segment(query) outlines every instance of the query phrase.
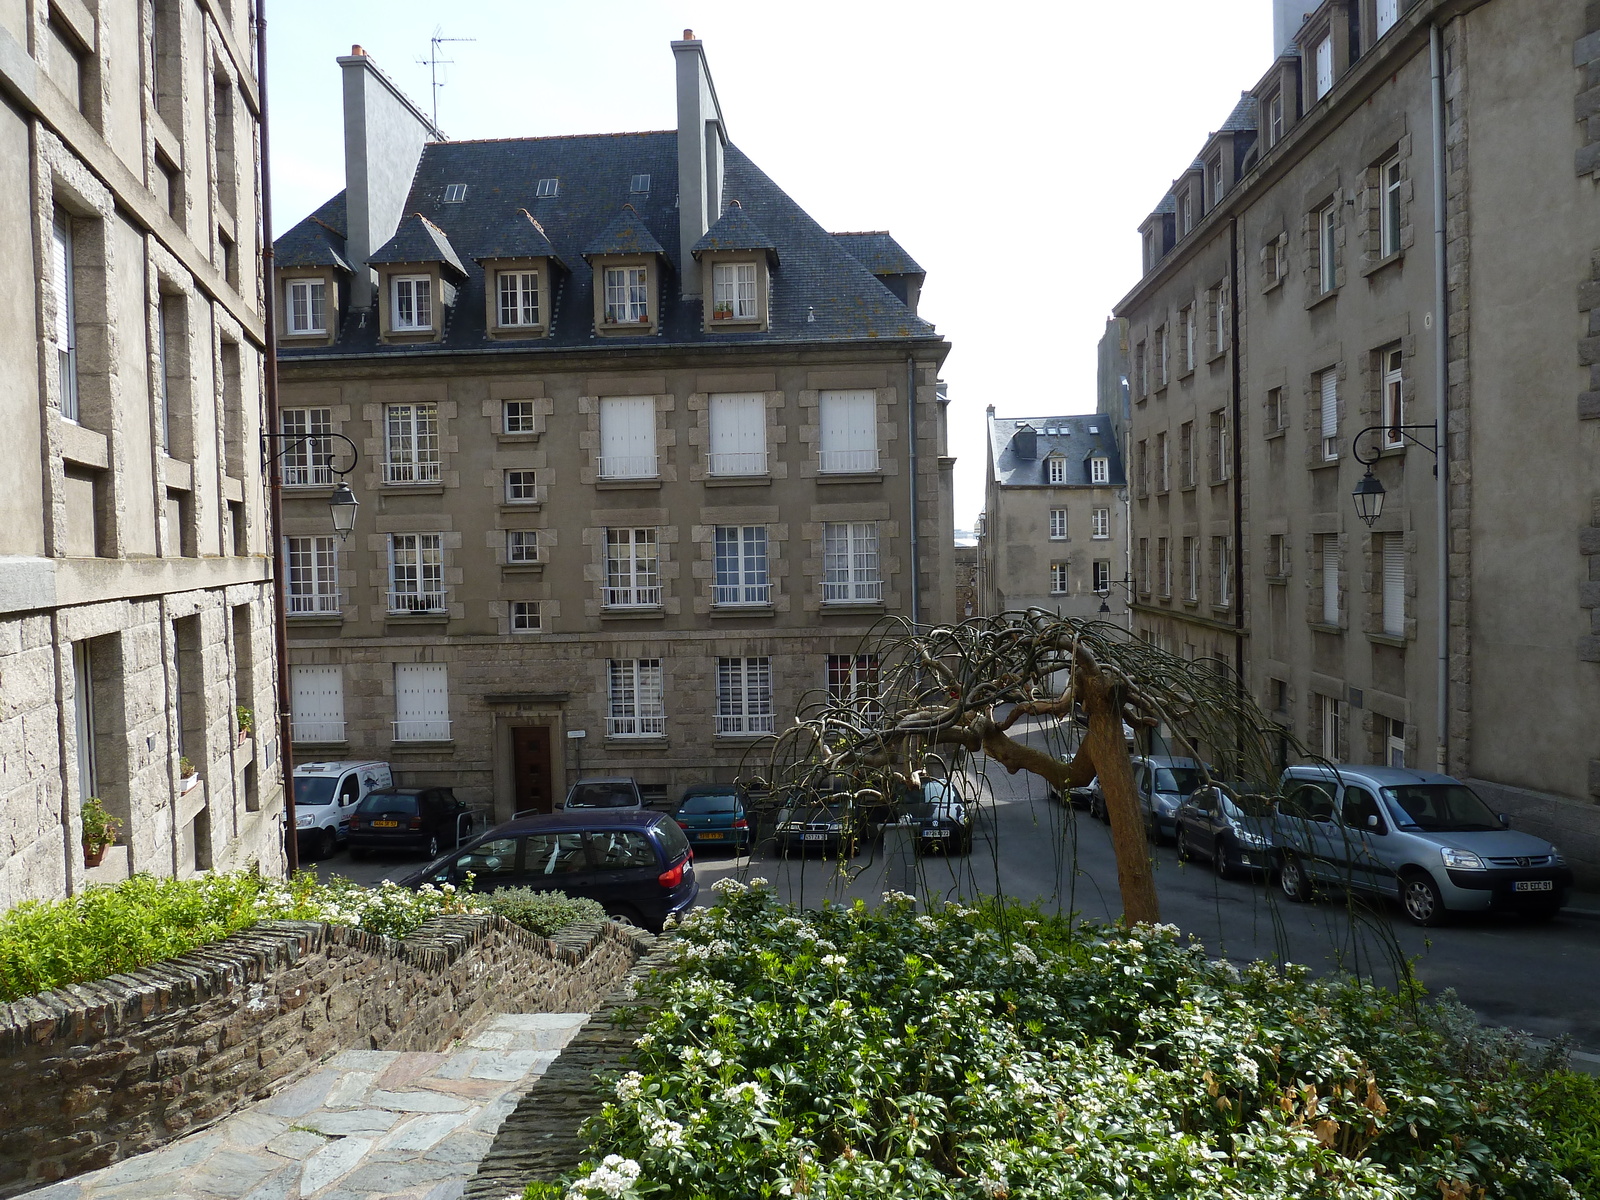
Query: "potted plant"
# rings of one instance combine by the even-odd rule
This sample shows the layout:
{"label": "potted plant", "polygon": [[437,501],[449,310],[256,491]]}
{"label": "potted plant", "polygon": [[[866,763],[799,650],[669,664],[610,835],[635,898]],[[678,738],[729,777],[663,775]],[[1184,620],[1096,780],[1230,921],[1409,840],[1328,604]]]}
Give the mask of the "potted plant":
{"label": "potted plant", "polygon": [[180,783],[180,792],[188,792],[198,781],[198,773],[197,769],[191,760],[185,756],[180,755],[179,763]]}
{"label": "potted plant", "polygon": [[236,720],[240,741],[253,737],[254,723],[253,710],[248,707],[240,705],[236,710]]}
{"label": "potted plant", "polygon": [[713,320],[730,320],[733,316],[732,304],[725,302],[714,305]]}
{"label": "potted plant", "polygon": [[97,867],[102,861],[107,848],[115,842],[123,822],[106,811],[100,798],[91,796],[84,801],[81,809],[82,831],[82,844],[85,867]]}

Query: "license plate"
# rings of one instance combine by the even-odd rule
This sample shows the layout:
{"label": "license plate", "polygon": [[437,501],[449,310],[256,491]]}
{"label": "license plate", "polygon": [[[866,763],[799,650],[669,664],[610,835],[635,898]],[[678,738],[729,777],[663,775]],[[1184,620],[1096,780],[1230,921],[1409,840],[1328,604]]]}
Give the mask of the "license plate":
{"label": "license plate", "polygon": [[922,830],[922,836],[926,838],[947,838],[951,836],[951,830]]}
{"label": "license plate", "polygon": [[722,832],[702,832],[695,835],[702,840],[717,840],[724,839],[726,835]]}
{"label": "license plate", "polygon": [[801,836],[804,841],[824,841],[827,835],[823,833],[806,833]]}
{"label": "license plate", "polygon": [[374,828],[398,828],[398,821],[375,820],[371,823]]}
{"label": "license plate", "polygon": [[1513,882],[1513,892],[1548,892],[1553,891],[1553,880],[1523,880]]}

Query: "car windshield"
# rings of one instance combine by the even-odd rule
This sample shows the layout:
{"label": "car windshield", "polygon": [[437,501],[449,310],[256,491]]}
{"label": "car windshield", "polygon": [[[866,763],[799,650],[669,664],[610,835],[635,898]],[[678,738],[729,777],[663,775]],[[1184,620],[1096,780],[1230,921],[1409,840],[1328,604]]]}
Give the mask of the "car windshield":
{"label": "car windshield", "polygon": [[597,808],[618,808],[635,807],[637,803],[632,788],[625,784],[617,783],[590,783],[575,785],[566,802],[568,808],[590,807]]}
{"label": "car windshield", "polygon": [[328,806],[333,800],[336,779],[332,777],[310,777],[296,776],[294,780],[295,802],[297,806]]}
{"label": "car windshield", "polygon": [[1198,768],[1188,767],[1158,767],[1155,771],[1155,779],[1154,790],[1160,792],[1187,795],[1202,785],[1202,775]]}
{"label": "car windshield", "polygon": [[821,804],[814,804],[807,806],[801,806],[790,810],[789,816],[790,820],[814,823],[819,822],[836,822],[840,819],[842,808]]}
{"label": "car windshield", "polygon": [[413,814],[417,812],[417,796],[412,794],[377,792],[370,794],[359,803],[357,811],[361,813],[400,813]]}
{"label": "car windshield", "polygon": [[740,806],[737,795],[730,793],[725,794],[698,794],[685,797],[679,811],[684,814],[708,814],[737,812]]}
{"label": "car windshield", "polygon": [[1440,784],[1412,785],[1383,788],[1384,794],[1407,817],[1405,822],[1425,832],[1458,832],[1499,830],[1502,826],[1495,814],[1469,789],[1462,784]]}

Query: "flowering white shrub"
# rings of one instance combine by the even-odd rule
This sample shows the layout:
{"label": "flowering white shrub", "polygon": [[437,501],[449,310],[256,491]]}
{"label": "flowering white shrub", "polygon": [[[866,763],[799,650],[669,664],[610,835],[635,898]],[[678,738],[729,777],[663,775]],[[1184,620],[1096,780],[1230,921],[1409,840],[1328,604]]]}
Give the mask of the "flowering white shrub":
{"label": "flowering white shrub", "polygon": [[404,937],[439,915],[489,912],[487,903],[469,893],[460,892],[452,885],[425,884],[414,891],[386,880],[371,889],[339,876],[322,883],[306,872],[285,880],[264,880],[254,902],[258,919],[285,919],[310,920],[357,927],[391,937]]}
{"label": "flowering white shrub", "polygon": [[1423,1009],[1366,984],[1314,982],[1303,971],[1213,963],[1170,927],[1114,928],[999,919],[995,910],[949,906],[919,915],[909,898],[801,913],[782,905],[764,885],[731,889],[679,935],[691,949],[650,986],[664,1003],[586,1133],[603,1162],[560,1192],[532,1184],[527,1195],[717,1200],[783,1196],[820,1200],[1045,1200],[1131,1195],[1210,1200],[1573,1200],[1524,1110],[1515,1073],[1465,1079]]}

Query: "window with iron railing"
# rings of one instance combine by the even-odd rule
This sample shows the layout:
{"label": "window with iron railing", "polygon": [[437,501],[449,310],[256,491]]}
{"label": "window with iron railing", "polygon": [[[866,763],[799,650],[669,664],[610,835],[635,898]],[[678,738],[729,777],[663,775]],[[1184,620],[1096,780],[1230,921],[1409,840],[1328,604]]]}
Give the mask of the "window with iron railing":
{"label": "window with iron railing", "polygon": [[392,613],[415,613],[445,611],[446,595],[442,577],[442,534],[389,534],[389,572],[388,611]]}
{"label": "window with iron railing", "polygon": [[656,447],[655,403],[653,397],[608,397],[600,399],[600,451],[597,464],[597,476],[602,479],[656,478],[659,474]]}
{"label": "window with iron railing", "polygon": [[716,732],[719,736],[760,734],[773,732],[775,719],[773,707],[770,659],[765,657],[719,658],[717,666],[717,699]]}
{"label": "window with iron railing", "polygon": [[290,615],[322,613],[337,613],[341,610],[335,538],[329,537],[287,537],[285,541],[287,607]]}
{"label": "window with iron railing", "polygon": [[878,523],[874,522],[829,522],[823,524],[824,564],[823,599],[825,603],[874,603],[883,600],[883,587],[880,573]]}
{"label": "window with iron railing", "polygon": [[608,707],[606,736],[612,738],[660,737],[665,735],[664,689],[661,660],[636,660],[609,660],[608,665]]}
{"label": "window with iron railing", "polygon": [[826,391],[819,393],[819,470],[823,473],[857,473],[874,472],[879,469],[876,394],[869,390],[849,391]]}
{"label": "window with iron railing", "polygon": [[607,528],[606,533],[606,583],[603,589],[603,605],[608,608],[634,608],[660,606],[662,595],[659,570],[657,530],[652,527],[635,528]]}
{"label": "window with iron railing", "polygon": [[727,393],[710,395],[708,404],[709,448],[707,456],[708,474],[715,477],[761,475],[767,472],[765,397],[760,393]]}
{"label": "window with iron railing", "polygon": [[715,530],[715,581],[713,587],[713,603],[719,606],[750,605],[766,605],[772,601],[768,564],[767,531],[765,526],[718,526]]}
{"label": "window with iron railing", "polygon": [[445,741],[451,738],[451,722],[449,717],[448,666],[442,663],[397,663],[394,667],[395,716],[393,738],[397,741]]}
{"label": "window with iron railing", "polygon": [[281,461],[282,483],[287,487],[330,486],[334,476],[329,464],[332,452],[331,429],[331,408],[309,408],[305,409],[283,409],[279,415],[284,449]]}
{"label": "window with iron railing", "polygon": [[385,444],[384,483],[389,484],[431,484],[441,481],[441,465],[437,405],[432,403],[390,404],[385,407]]}

